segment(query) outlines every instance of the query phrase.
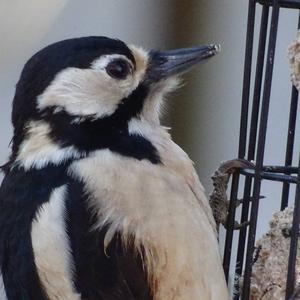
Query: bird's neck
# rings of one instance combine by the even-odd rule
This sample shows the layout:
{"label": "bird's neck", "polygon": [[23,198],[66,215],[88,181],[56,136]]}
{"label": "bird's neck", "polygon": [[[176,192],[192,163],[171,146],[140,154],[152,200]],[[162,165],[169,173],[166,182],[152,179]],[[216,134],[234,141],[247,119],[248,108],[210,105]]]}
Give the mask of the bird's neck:
{"label": "bird's neck", "polygon": [[37,168],[41,168],[49,164],[61,164],[67,160],[78,159],[88,156],[92,152],[104,149],[107,149],[120,155],[140,160],[146,159],[155,164],[161,163],[161,159],[157,149],[152,140],[154,132],[165,131],[158,125],[150,124],[147,122],[136,118],[125,124],[109,122],[100,122],[96,120],[90,121],[85,121],[72,123],[62,119],[52,123],[44,121],[33,121],[28,124],[25,138],[20,145],[19,150],[16,156],[15,163],[28,169],[33,167]]}

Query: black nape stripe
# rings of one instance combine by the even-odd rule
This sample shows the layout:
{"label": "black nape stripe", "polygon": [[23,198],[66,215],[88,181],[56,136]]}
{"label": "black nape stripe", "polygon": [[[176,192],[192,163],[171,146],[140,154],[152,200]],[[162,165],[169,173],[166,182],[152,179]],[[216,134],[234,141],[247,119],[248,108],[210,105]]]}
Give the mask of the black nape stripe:
{"label": "black nape stripe", "polygon": [[95,224],[97,218],[88,208],[88,199],[91,197],[85,191],[83,182],[71,181],[69,185],[66,205],[67,213],[67,229],[70,240],[73,256],[75,268],[75,273],[74,280],[76,289],[81,295],[82,299],[89,300],[153,300],[147,279],[147,274],[143,267],[142,259],[131,246],[124,248],[121,242],[120,236],[120,232],[114,237],[106,251],[104,251],[104,238],[108,228],[96,229],[92,230]]}
{"label": "black nape stripe", "polygon": [[50,166],[40,170],[31,170],[27,171],[17,167],[7,173],[2,183],[0,191],[0,265],[6,292],[8,300],[46,300],[48,299],[38,276],[34,258],[31,240],[31,224],[40,206],[49,200],[52,189],[60,186],[66,183],[67,179],[66,170],[67,164],[58,167]]}
{"label": "black nape stripe", "polygon": [[114,114],[100,119],[87,118],[79,123],[74,123],[74,117],[69,115],[64,111],[54,113],[55,108],[48,109],[43,112],[42,118],[49,122],[51,129],[51,138],[63,147],[70,146],[74,146],[79,150],[87,152],[100,149],[108,149],[122,155],[135,158],[141,160],[146,159],[156,164],[161,162],[160,158],[156,149],[148,139],[136,134],[129,134],[128,129],[128,121],[139,114],[143,108],[143,104],[148,92],[148,88],[142,84],[127,98],[122,100]]}

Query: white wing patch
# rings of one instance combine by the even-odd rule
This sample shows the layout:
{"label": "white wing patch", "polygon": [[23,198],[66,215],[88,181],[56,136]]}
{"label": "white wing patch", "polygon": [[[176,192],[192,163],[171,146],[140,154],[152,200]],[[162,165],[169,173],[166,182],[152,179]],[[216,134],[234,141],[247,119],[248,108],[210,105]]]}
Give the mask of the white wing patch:
{"label": "white wing patch", "polygon": [[42,206],[37,214],[32,226],[31,236],[35,261],[40,279],[50,300],[58,300],[62,299],[67,300],[77,300],[81,299],[80,295],[75,292],[71,276],[72,276],[72,266],[70,248],[65,226],[65,196],[67,189],[66,185],[58,188],[56,188],[51,194],[49,201]]}
{"label": "white wing patch", "polygon": [[7,298],[4,285],[3,280],[2,274],[0,272],[0,300],[7,300]]}

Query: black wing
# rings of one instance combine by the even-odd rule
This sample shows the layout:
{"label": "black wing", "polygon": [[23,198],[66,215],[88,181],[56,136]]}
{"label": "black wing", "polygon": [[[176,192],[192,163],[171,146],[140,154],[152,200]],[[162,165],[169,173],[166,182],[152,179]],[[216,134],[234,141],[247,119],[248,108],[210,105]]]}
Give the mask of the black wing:
{"label": "black wing", "polygon": [[88,208],[88,203],[89,196],[84,190],[84,184],[71,179],[68,189],[69,193],[66,205],[67,209],[67,229],[70,239],[75,266],[75,276],[74,280],[77,291],[82,294],[82,299],[89,300],[148,300],[153,299],[147,280],[147,275],[143,267],[141,258],[133,249],[128,248],[124,249],[120,237],[121,233],[116,234],[105,253],[104,248],[104,239],[107,228],[99,230],[91,230],[96,221],[96,217]]}
{"label": "black wing", "polygon": [[52,189],[68,183],[68,194],[66,198],[66,226],[70,241],[75,266],[74,279],[75,287],[84,300],[148,300],[153,299],[147,281],[147,275],[143,268],[141,259],[132,248],[123,248],[120,237],[120,233],[116,235],[105,253],[104,248],[105,227],[100,231],[91,230],[96,219],[88,209],[87,201],[89,197],[84,191],[83,184],[74,180],[67,175],[67,164],[59,166],[49,166],[39,170],[33,169],[29,171],[20,168],[16,168],[6,174],[0,189],[0,265],[6,292],[8,300],[47,300],[46,291],[44,291],[36,269],[31,241],[31,225],[39,207],[49,200]]}
{"label": "black wing", "polygon": [[33,251],[31,241],[31,227],[32,221],[37,211],[42,204],[48,201],[51,191],[55,188],[65,184],[67,177],[65,173],[66,165],[58,166],[50,166],[37,171],[33,169],[29,171],[17,167],[7,173],[1,185],[0,192],[0,265],[6,292],[8,300],[46,300],[47,297],[40,282],[34,262]]}

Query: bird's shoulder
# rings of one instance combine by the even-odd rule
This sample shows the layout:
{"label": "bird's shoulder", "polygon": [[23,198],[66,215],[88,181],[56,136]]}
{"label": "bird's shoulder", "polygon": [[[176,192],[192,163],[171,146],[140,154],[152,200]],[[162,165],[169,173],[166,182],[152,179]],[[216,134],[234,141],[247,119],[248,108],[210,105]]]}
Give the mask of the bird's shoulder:
{"label": "bird's shoulder", "polygon": [[2,181],[0,188],[0,205],[12,204],[16,205],[18,203],[25,206],[31,203],[25,200],[29,197],[31,202],[35,197],[39,197],[47,195],[54,188],[64,184],[67,179],[67,164],[62,164],[58,166],[53,165],[49,165],[43,168],[39,169],[32,168],[28,170],[22,167],[14,167],[9,170],[5,175]]}

